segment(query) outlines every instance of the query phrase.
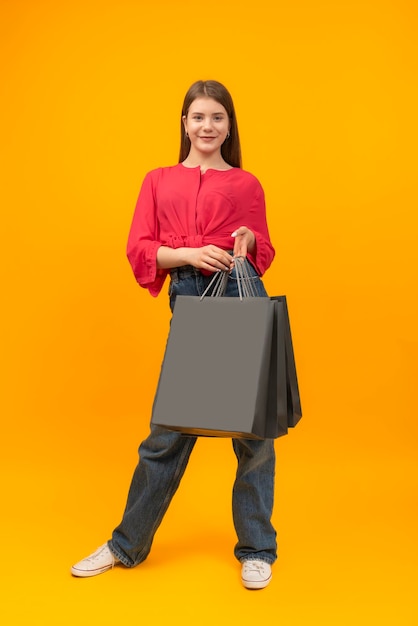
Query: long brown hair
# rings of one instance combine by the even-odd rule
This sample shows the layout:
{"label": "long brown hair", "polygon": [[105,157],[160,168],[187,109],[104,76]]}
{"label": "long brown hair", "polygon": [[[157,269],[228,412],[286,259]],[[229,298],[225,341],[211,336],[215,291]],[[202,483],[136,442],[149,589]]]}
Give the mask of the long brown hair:
{"label": "long brown hair", "polygon": [[198,81],[192,84],[185,96],[182,109],[181,120],[181,141],[180,148],[179,163],[183,162],[189,154],[191,143],[186,134],[183,122],[183,116],[187,116],[189,108],[194,100],[201,97],[208,97],[214,99],[224,107],[229,117],[230,123],[230,136],[226,139],[221,147],[221,153],[224,160],[233,167],[242,168],[240,143],[236,116],[233,101],[231,96],[227,89],[219,82],[211,80],[205,81]]}

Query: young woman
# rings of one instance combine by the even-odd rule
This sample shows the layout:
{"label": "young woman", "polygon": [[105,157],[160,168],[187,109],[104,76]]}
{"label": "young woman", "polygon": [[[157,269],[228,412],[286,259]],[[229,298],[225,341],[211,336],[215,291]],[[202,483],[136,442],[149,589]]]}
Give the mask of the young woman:
{"label": "young woman", "polygon": [[[128,238],[127,255],[138,283],[154,296],[159,294],[166,279],[170,275],[170,306],[172,311],[177,295],[201,295],[216,271],[225,270],[229,272],[226,296],[238,296],[234,263],[234,256],[246,256],[250,263],[254,285],[259,296],[268,296],[260,278],[272,263],[274,252],[267,228],[263,188],[255,177],[241,168],[241,153],[236,117],[232,99],[226,88],[216,81],[198,81],[192,85],[185,96],[181,120],[181,142],[179,163],[175,166],[156,169],[147,174],[142,185]],[[134,473],[123,518],[107,543],[71,568],[72,575],[80,577],[94,576],[109,570],[118,562],[128,567],[133,567],[145,560],[150,551],[154,535],[180,482],[196,440],[195,436],[187,436],[153,425],[149,435],[139,448],[139,462]],[[276,533],[271,523],[274,489],[275,456],[273,440],[232,439],[232,445],[239,464],[233,490],[233,518],[238,539],[233,553],[242,565],[241,574],[243,586],[259,590],[271,581],[271,566],[277,557]]]}

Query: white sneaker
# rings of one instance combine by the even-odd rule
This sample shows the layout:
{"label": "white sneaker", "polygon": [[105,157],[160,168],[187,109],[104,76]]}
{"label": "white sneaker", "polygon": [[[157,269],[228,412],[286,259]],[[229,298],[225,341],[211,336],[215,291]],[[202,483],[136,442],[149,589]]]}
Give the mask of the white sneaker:
{"label": "white sneaker", "polygon": [[109,548],[107,543],[106,543],[89,556],[77,563],[71,568],[71,572],[74,576],[81,577],[88,577],[97,575],[105,572],[113,567],[119,560],[114,557]]}
{"label": "white sneaker", "polygon": [[245,560],[242,564],[242,570],[241,574],[242,580],[242,584],[248,589],[261,589],[267,586],[271,580],[272,576],[272,573],[270,564],[261,560]]}

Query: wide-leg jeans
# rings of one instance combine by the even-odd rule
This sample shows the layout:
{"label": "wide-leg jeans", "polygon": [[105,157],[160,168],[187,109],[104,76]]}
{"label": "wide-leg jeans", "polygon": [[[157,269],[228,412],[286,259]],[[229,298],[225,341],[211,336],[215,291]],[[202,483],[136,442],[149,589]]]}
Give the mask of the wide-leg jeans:
{"label": "wide-leg jeans", "polygon": [[[150,551],[155,533],[179,485],[197,438],[152,425],[149,436],[139,446],[139,462],[134,472],[122,521],[115,529],[108,543],[110,550],[125,566],[132,567],[145,560]],[[239,561],[255,558],[272,564],[277,558],[276,532],[271,523],[274,495],[275,459],[274,441],[270,439],[259,440],[237,438],[231,440],[238,464],[232,495],[232,508],[234,524],[238,539],[233,552]],[[190,265],[172,270],[169,292],[172,312],[177,295],[202,295],[212,278],[203,275]],[[238,292],[235,269],[229,275],[225,296],[238,296]],[[263,282],[251,266],[251,276],[257,295],[267,296]]]}

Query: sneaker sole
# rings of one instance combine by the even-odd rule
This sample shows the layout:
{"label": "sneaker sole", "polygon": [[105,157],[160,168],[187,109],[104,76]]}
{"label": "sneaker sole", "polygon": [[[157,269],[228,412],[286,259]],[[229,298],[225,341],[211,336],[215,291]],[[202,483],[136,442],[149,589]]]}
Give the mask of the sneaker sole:
{"label": "sneaker sole", "polygon": [[243,579],[242,578],[242,583],[245,588],[250,589],[256,590],[257,589],[262,589],[266,587],[270,582],[272,578],[272,576],[269,577],[269,578],[263,581],[250,581]]}
{"label": "sneaker sole", "polygon": [[105,567],[99,568],[95,570],[79,570],[73,567],[70,569],[72,575],[76,577],[90,577],[98,575],[104,573],[109,570],[112,569],[112,565],[110,565]]}

